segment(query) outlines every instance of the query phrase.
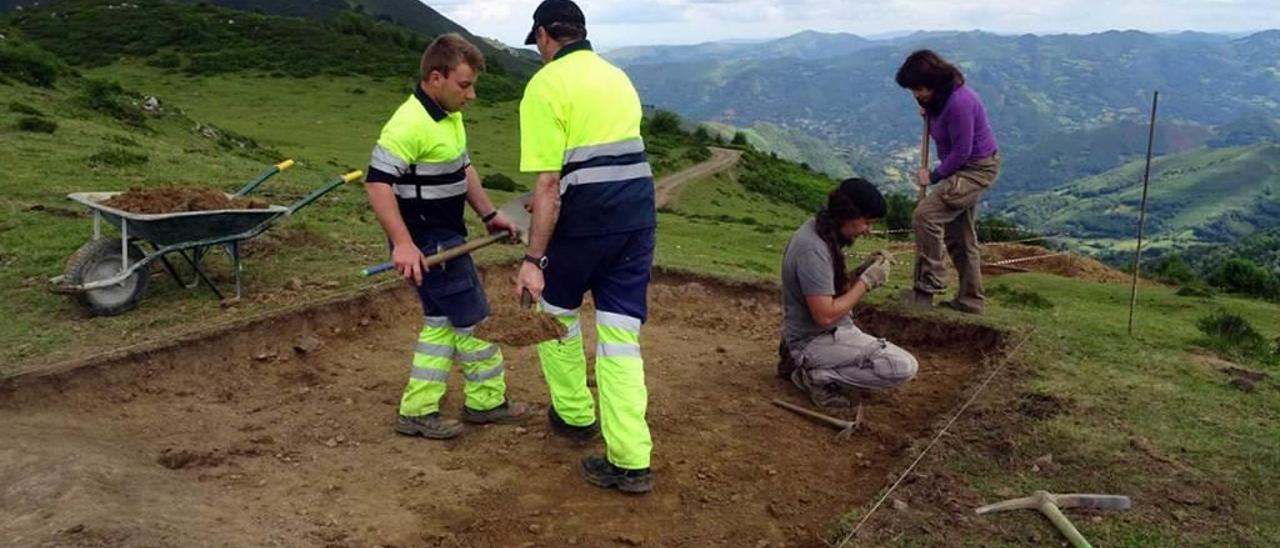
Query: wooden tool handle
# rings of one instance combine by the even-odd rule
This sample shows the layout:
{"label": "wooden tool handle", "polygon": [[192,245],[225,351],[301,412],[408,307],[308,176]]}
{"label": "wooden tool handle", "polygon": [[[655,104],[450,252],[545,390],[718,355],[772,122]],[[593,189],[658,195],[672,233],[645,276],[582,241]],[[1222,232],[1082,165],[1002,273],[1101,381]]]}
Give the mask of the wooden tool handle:
{"label": "wooden tool handle", "polygon": [[[928,170],[930,162],[929,127],[929,119],[927,114],[922,115],[923,125],[921,152],[921,169]],[[922,186],[917,185],[918,191],[918,201],[923,200],[927,195],[927,188]]]}
{"label": "wooden tool handle", "polygon": [[486,237],[475,239],[432,255],[427,256],[424,262],[426,267],[430,268],[451,260],[471,253],[485,247],[510,238],[510,234],[503,232],[490,235]]}
{"label": "wooden tool handle", "polygon": [[806,408],[777,399],[773,399],[771,402],[778,406],[789,410],[796,413],[819,421],[840,429],[848,428],[853,423],[846,421],[813,411]]}

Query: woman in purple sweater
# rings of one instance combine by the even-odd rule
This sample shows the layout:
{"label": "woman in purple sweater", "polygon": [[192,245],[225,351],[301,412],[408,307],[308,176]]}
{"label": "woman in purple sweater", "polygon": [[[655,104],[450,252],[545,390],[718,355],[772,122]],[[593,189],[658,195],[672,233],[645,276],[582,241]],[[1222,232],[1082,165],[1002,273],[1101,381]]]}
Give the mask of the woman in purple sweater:
{"label": "woman in purple sweater", "polygon": [[932,51],[922,50],[910,54],[897,73],[896,82],[913,93],[929,126],[929,132],[936,146],[940,164],[932,170],[921,168],[916,176],[916,183],[922,187],[937,185],[937,189],[918,203],[914,215],[916,254],[913,289],[903,296],[908,305],[928,307],[932,305],[934,296],[945,290],[944,250],[950,255],[959,275],[959,291],[954,299],[939,304],[958,311],[980,314],[984,307],[980,253],[976,230],[977,208],[983,194],[997,180],[1000,163],[997,144],[981,99],[966,83],[962,72]]}

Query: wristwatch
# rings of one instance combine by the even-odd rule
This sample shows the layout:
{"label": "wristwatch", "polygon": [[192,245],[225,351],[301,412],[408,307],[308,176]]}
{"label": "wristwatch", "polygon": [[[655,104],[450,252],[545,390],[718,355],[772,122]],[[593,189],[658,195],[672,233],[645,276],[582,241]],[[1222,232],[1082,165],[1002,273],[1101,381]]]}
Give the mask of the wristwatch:
{"label": "wristwatch", "polygon": [[525,262],[536,265],[540,269],[545,270],[548,264],[548,260],[546,256],[538,257],[534,257],[529,255],[525,255],[523,259]]}

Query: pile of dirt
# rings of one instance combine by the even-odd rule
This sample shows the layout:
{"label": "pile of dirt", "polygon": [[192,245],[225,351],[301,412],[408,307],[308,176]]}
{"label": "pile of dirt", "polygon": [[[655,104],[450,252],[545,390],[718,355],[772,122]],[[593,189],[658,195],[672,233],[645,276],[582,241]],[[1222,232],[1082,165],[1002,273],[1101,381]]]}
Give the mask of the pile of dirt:
{"label": "pile of dirt", "polygon": [[[645,497],[628,497],[585,484],[576,467],[581,456],[602,452],[602,442],[578,444],[559,438],[548,427],[546,385],[533,348],[503,347],[509,397],[539,407],[522,425],[472,427],[459,439],[441,442],[398,436],[392,430],[423,316],[415,295],[403,288],[263,322],[217,337],[54,376],[0,384],[0,507],[14,518],[0,521],[0,546],[64,545],[89,538],[111,539],[110,546],[594,546],[815,546],[836,518],[876,496],[903,466],[913,442],[930,438],[1000,346],[1000,335],[985,327],[898,316],[889,311],[861,310],[858,324],[911,350],[921,362],[917,378],[866,401],[870,432],[840,443],[834,431],[769,404],[774,397],[809,405],[790,383],[775,378],[780,316],[776,287],[736,285],[658,273],[650,290],[650,314],[642,335],[657,488]],[[512,308],[511,268],[484,270],[485,285],[496,311]],[[465,401],[460,374],[455,372],[440,412],[456,418]],[[595,350],[594,310],[589,300],[582,308],[587,356]],[[303,353],[297,340],[320,340]]]}
{"label": "pile of dirt", "polygon": [[567,335],[567,328],[552,315],[519,306],[504,300],[493,305],[491,317],[477,327],[475,337],[508,346],[523,347],[535,345],[541,342],[559,339]]}
{"label": "pile of dirt", "polygon": [[[1084,280],[1100,282],[1122,282],[1131,280],[1130,276],[1109,267],[1093,259],[1069,254],[1054,255],[1058,253],[1041,247],[1025,245],[992,243],[983,246],[984,275],[997,275],[1029,271],[1046,273]],[[1013,263],[1005,267],[993,266],[993,263],[1043,256],[1052,256]]]}
{"label": "pile of dirt", "polygon": [[136,214],[160,214],[188,212],[255,209],[265,209],[270,205],[259,199],[241,197],[232,197],[220,191],[202,187],[135,188],[104,201],[106,206]]}

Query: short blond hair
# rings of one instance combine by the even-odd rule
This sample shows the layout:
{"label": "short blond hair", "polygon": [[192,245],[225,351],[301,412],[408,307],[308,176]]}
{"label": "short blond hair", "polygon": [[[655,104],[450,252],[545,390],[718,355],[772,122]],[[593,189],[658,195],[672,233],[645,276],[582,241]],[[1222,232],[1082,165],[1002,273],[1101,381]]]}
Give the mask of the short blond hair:
{"label": "short blond hair", "polygon": [[420,68],[422,79],[426,79],[433,70],[439,72],[446,77],[461,64],[467,64],[477,72],[484,72],[486,68],[484,56],[478,48],[460,35],[455,33],[448,33],[439,36],[427,47],[422,57]]}

